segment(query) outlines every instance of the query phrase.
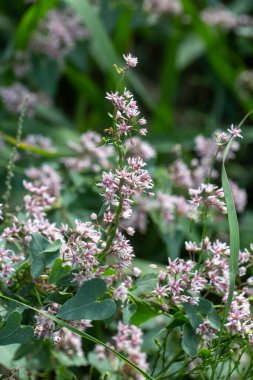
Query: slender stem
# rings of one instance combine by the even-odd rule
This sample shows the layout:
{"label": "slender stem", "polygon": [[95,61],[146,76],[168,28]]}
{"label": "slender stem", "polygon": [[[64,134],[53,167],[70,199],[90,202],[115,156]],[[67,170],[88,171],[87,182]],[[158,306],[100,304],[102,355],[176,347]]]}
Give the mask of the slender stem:
{"label": "slender stem", "polygon": [[160,355],[161,351],[161,348],[159,348],[156,355],[155,361],[151,374],[152,377],[156,369]]}
{"label": "slender stem", "polygon": [[165,373],[169,368],[181,355],[183,351],[181,350],[177,352],[171,359],[166,366],[158,375],[155,379],[156,380],[160,380],[164,378],[164,375]]}
{"label": "slender stem", "polygon": [[5,214],[8,215],[9,205],[9,201],[11,194],[12,186],[11,182],[14,175],[14,165],[15,157],[17,153],[17,150],[20,144],[25,114],[26,114],[29,98],[27,97],[23,100],[22,109],[20,116],[19,117],[17,130],[16,137],[16,143],[12,150],[11,156],[9,162],[7,166],[7,174],[5,182],[6,189],[4,195],[3,194],[4,208]]}
{"label": "slender stem", "polygon": [[165,362],[166,348],[168,337],[171,331],[169,330],[168,330],[164,340],[163,346],[163,350],[162,363],[162,368],[166,367],[165,366]]}

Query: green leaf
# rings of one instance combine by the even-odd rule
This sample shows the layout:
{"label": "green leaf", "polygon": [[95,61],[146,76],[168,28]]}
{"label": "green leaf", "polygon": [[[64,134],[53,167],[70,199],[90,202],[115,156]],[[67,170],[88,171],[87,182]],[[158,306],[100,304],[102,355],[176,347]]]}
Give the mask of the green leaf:
{"label": "green leaf", "polygon": [[240,243],[239,231],[239,227],[238,223],[236,210],[234,201],[226,171],[225,164],[226,159],[232,143],[234,139],[232,137],[227,145],[223,155],[222,170],[222,183],[226,205],[227,205],[227,211],[229,227],[230,243],[230,254],[229,273],[230,277],[229,284],[229,293],[226,305],[225,314],[227,314],[229,310],[232,301],[234,290],[235,280],[238,269],[238,263]]}
{"label": "green leaf", "polygon": [[184,303],[184,308],[187,316],[192,327],[195,329],[202,323],[205,317],[210,315],[213,311],[213,304],[209,301],[203,298],[200,298],[198,305],[192,305],[188,303]]}
{"label": "green leaf", "polygon": [[49,9],[53,8],[60,0],[42,0],[29,7],[21,20],[17,29],[16,35],[16,39],[15,43],[17,50],[21,50],[25,49],[28,43],[30,38],[38,23],[45,15]]}
{"label": "green leaf", "polygon": [[0,345],[2,346],[11,344],[16,343],[23,343],[33,338],[34,333],[33,332],[33,328],[30,326],[21,326],[21,318],[22,320],[21,314],[16,311],[14,311],[8,318],[4,326],[0,331]]}
{"label": "green leaf", "polygon": [[61,244],[61,240],[58,240],[53,243],[51,243],[47,240],[41,235],[37,233],[33,233],[30,245],[30,249],[32,261],[31,266],[31,273],[34,278],[38,278],[42,273],[46,265],[50,265],[57,257],[59,253],[59,249]]}
{"label": "green leaf", "polygon": [[131,293],[131,298],[132,298],[136,305],[136,311],[130,320],[132,324],[138,326],[143,323],[149,320],[150,319],[155,317],[161,313],[161,308],[159,305],[149,302],[150,303],[143,301],[132,294]]}
{"label": "green leaf", "polygon": [[37,309],[31,306],[19,301],[13,299],[2,294],[0,294],[0,297],[6,300],[16,302],[16,303],[34,311],[40,314],[45,316],[60,326],[68,329],[78,335],[96,344],[101,345],[111,352],[120,359],[127,364],[132,368],[142,375],[145,379],[150,380],[154,380],[154,378],[147,373],[120,353],[98,339],[86,333],[59,319],[58,318],[47,313],[42,310]]}
{"label": "green leaf", "polygon": [[131,305],[127,305],[124,309],[122,314],[123,322],[125,325],[129,324],[129,322],[132,316],[136,313],[136,308],[137,310],[136,304],[129,304]]}
{"label": "green leaf", "polygon": [[183,349],[186,353],[188,355],[191,357],[192,357],[196,356],[198,347],[199,339],[198,335],[195,332],[195,331],[189,323],[188,323],[183,326],[182,346]]}
{"label": "green leaf", "polygon": [[63,260],[59,258],[57,259],[56,259],[53,265],[48,279],[49,283],[53,283],[56,284],[63,278],[68,275],[71,271],[71,267],[68,265],[63,265]]}
{"label": "green leaf", "polygon": [[57,316],[66,320],[78,320],[82,319],[99,320],[103,320],[108,318],[114,314],[116,310],[116,305],[113,300],[108,299],[100,301],[97,301],[97,298],[102,296],[106,291],[107,287],[105,282],[102,279],[96,278],[89,281],[85,282],[76,294],[76,295],[66,302],[60,309]]}
{"label": "green leaf", "polygon": [[135,292],[136,293],[146,293],[153,290],[154,289],[157,282],[157,277],[155,274],[151,273],[148,273],[143,276],[137,279],[134,284],[137,288]]}

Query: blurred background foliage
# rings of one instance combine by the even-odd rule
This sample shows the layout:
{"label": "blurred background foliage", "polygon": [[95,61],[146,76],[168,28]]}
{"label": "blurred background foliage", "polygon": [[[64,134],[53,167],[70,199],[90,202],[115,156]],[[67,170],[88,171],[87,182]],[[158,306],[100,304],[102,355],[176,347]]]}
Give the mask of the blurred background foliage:
{"label": "blurred background foliage", "polygon": [[[32,94],[37,94],[31,103],[33,107],[24,124],[23,140],[30,134],[52,138],[55,151],[23,145],[20,150],[20,157],[15,166],[12,206],[19,203],[23,194],[22,183],[26,167],[49,163],[61,171],[65,184],[60,206],[51,211],[51,217],[57,221],[72,222],[76,217],[85,218],[93,211],[97,211],[98,199],[93,175],[68,172],[61,164],[64,157],[71,155],[68,145],[68,141],[78,141],[80,134],[92,130],[101,133],[108,127],[110,120],[107,116],[110,108],[105,99],[105,92],[115,90],[116,78],[112,68],[114,63],[121,64],[123,53],[130,52],[139,58],[139,66],[127,76],[127,85],[135,95],[148,122],[149,131],[147,139],[157,152],[157,156],[150,164],[158,188],[168,189],[172,186],[167,176],[167,167],[175,158],[173,151],[174,144],[181,144],[188,162],[194,157],[194,137],[199,134],[209,137],[215,130],[228,128],[231,123],[239,123],[246,113],[253,109],[253,72],[252,68],[253,36],[253,3],[249,0],[220,1],[214,0],[142,0],[64,0],[16,0],[0,2],[0,87],[1,101],[0,110],[1,156],[0,161],[2,190],[4,186],[7,164],[16,133],[21,101],[19,96],[20,88],[14,86],[13,93],[6,94],[3,90],[17,84],[24,86]],[[179,255],[184,238],[189,239],[198,238],[198,230],[193,231],[187,222],[181,220],[172,227],[163,225],[151,214],[147,233],[134,235],[136,256],[152,261],[157,261],[166,262],[167,255],[174,257]],[[235,161],[229,163],[228,174],[242,187],[246,188],[248,195],[248,209],[240,218],[242,247],[247,246],[252,240],[253,207],[252,186],[253,175],[252,156],[253,129],[249,118],[243,128],[244,139]],[[48,27],[47,39],[53,41],[55,33],[64,33],[53,19],[51,30],[46,24],[48,15],[53,9],[64,10],[67,6],[80,18],[79,29],[69,25],[69,32],[74,40],[65,42],[69,48],[65,51],[50,50],[47,44],[36,46],[36,34],[39,28],[43,31]],[[211,228],[226,235],[226,223],[220,222]]]}

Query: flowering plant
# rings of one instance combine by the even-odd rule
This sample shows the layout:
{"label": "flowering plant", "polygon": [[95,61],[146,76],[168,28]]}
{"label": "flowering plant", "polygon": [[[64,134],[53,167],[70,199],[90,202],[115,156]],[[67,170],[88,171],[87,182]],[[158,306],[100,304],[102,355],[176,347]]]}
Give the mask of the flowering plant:
{"label": "flowering plant", "polygon": [[[1,205],[2,230],[1,235],[1,301],[4,312],[0,340],[1,345],[23,343],[16,353],[16,357],[28,359],[27,350],[35,344],[56,352],[56,372],[65,357],[74,365],[77,357],[80,364],[94,366],[104,379],[114,375],[124,379],[157,379],[176,378],[184,374],[196,374],[205,373],[211,380],[215,378],[217,371],[222,374],[224,365],[234,361],[237,369],[239,359],[253,341],[253,323],[250,311],[251,277],[245,277],[253,264],[251,253],[247,250],[238,252],[238,242],[231,236],[230,245],[218,239],[208,238],[207,223],[209,216],[220,219],[228,214],[231,234],[238,232],[233,200],[224,165],[229,152],[234,151],[234,139],[242,136],[240,127],[231,126],[228,133],[218,133],[214,141],[213,158],[201,157],[197,175],[195,165],[191,171],[179,158],[169,169],[175,185],[181,187],[196,186],[189,189],[189,196],[170,195],[159,191],[156,198],[153,193],[154,183],[148,171],[144,160],[147,149],[136,135],[146,135],[147,129],[143,127],[146,123],[131,92],[122,86],[122,81],[129,69],[137,66],[137,58],[124,54],[125,67],[115,66],[119,76],[119,84],[116,92],[107,93],[106,98],[113,105],[113,112],[109,114],[112,125],[105,129],[106,136],[99,141],[98,135],[89,132],[80,139],[82,145],[70,144],[71,149],[85,158],[68,158],[62,163],[76,172],[80,171],[80,162],[89,162],[96,171],[103,170],[96,182],[97,191],[102,200],[100,211],[91,213],[88,220],[76,219],[74,223],[58,224],[50,220],[49,213],[57,204],[63,185],[61,176],[51,166],[43,165],[40,170],[32,167],[25,172],[29,180],[23,182],[26,193],[21,204],[12,215],[8,208],[8,196],[4,197],[5,203]],[[179,214],[203,227],[200,241],[185,241],[185,254],[182,258],[168,259],[167,267],[152,263],[143,273],[136,263],[133,248],[126,235],[133,236],[136,228],[145,229],[144,219],[149,212],[157,220],[171,223]],[[155,319],[158,327],[154,341],[157,348],[155,359],[150,358],[143,348],[143,326],[145,331]],[[83,331],[99,326],[98,321],[103,321],[108,330],[116,330],[106,343]],[[219,175],[213,164],[218,157],[223,158],[222,189],[210,182]],[[84,354],[81,336],[97,344],[88,355]],[[37,369],[32,367],[26,374],[35,376]],[[172,350],[169,342],[172,338],[176,342]],[[143,214],[141,226],[137,219]],[[149,147],[149,155],[155,155]],[[205,178],[208,169],[210,174]]]}
{"label": "flowering plant", "polygon": [[[187,112],[173,112],[171,92],[175,92],[176,72],[193,60],[197,64],[203,43],[195,40],[195,33],[200,33],[208,51],[213,46],[221,47],[215,33],[244,35],[252,22],[252,16],[236,15],[224,8],[202,8],[197,18],[195,3],[190,0],[166,1],[121,2],[76,0],[55,1],[17,0],[17,10],[25,8],[24,16],[18,24],[15,39],[7,47],[0,62],[7,62],[1,73],[0,94],[1,105],[0,119],[3,126],[0,132],[2,190],[0,208],[0,372],[2,379],[111,380],[250,379],[253,371],[253,329],[252,306],[253,284],[253,246],[250,225],[252,218],[250,211],[243,213],[252,196],[240,187],[248,184],[240,155],[251,135],[250,129],[242,131],[242,126],[249,114],[237,125],[210,133],[212,123],[199,122],[207,128],[201,135],[190,128],[195,126]],[[112,33],[115,46],[120,50],[128,46],[132,35],[125,31],[131,17],[131,29],[148,39],[152,33],[169,42],[163,57],[164,65],[159,79],[159,62],[156,71],[145,49],[140,48],[140,60],[128,52],[118,59],[108,34]],[[229,69],[221,54],[217,59],[210,55],[211,68],[225,79],[226,85],[240,102],[240,108],[228,115],[230,120],[236,118],[242,107],[248,112],[249,102],[245,100],[251,84],[245,85],[251,72]],[[102,70],[108,70],[104,85],[98,86],[95,63]],[[185,35],[186,24],[191,31],[174,58],[181,35]],[[145,87],[137,76],[139,63]],[[3,22],[3,30],[13,27],[13,23]],[[207,75],[201,74],[202,93]],[[179,130],[171,128],[174,115]],[[99,17],[105,17],[105,29]],[[3,9],[13,9],[7,2]],[[155,81],[149,80],[154,70]]]}

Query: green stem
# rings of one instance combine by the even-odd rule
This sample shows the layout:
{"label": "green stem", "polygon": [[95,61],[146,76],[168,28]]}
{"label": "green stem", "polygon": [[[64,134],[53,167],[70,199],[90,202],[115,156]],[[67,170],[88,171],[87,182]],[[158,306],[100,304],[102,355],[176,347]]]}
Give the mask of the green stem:
{"label": "green stem", "polygon": [[11,156],[9,162],[7,166],[7,174],[5,182],[6,189],[4,195],[3,194],[4,208],[5,214],[8,215],[9,205],[9,201],[11,194],[12,186],[11,182],[14,175],[14,163],[16,154],[21,141],[21,137],[22,133],[24,118],[26,113],[29,100],[30,99],[26,97],[23,102],[22,106],[22,110],[20,115],[19,117],[17,131],[16,137],[16,141],[15,145],[12,150]]}

